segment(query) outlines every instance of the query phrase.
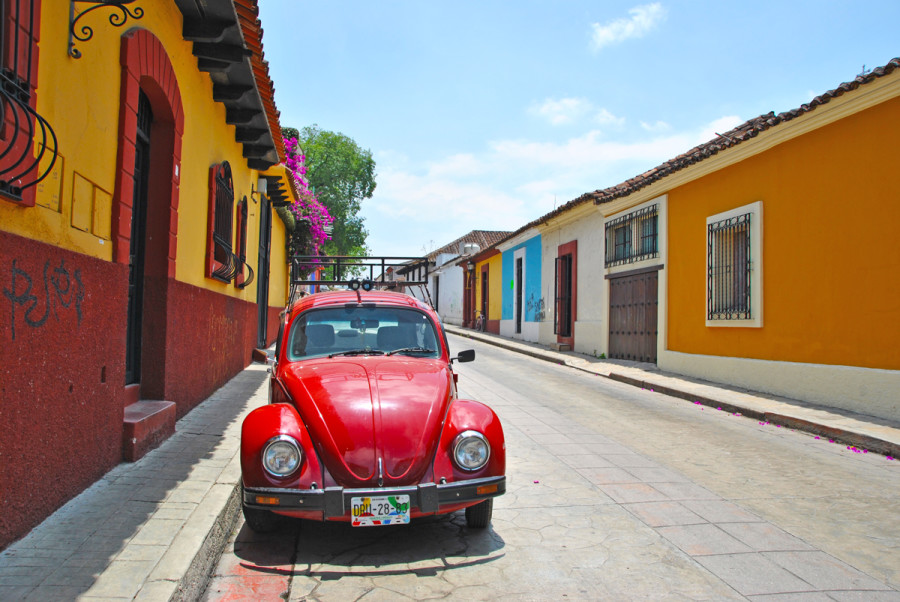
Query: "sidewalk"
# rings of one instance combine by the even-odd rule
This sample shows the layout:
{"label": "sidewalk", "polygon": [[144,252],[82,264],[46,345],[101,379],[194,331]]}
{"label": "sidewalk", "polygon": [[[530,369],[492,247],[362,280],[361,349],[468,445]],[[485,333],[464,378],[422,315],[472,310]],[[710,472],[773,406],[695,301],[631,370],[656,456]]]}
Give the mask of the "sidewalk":
{"label": "sidewalk", "polygon": [[837,442],[900,459],[900,423],[813,404],[797,400],[727,386],[662,371],[656,365],[622,360],[599,359],[573,352],[556,352],[542,345],[507,338],[497,335],[445,324],[445,330],[450,333],[480,341],[540,359],[553,362],[660,393],[771,423],[829,438]]}
{"label": "sidewalk", "polygon": [[265,364],[251,364],[176,424],[176,434],[135,463],[122,463],[0,554],[0,600],[196,600],[203,591],[208,574],[217,561],[240,512],[238,485],[240,477],[240,426],[247,412],[267,402],[267,374]]}

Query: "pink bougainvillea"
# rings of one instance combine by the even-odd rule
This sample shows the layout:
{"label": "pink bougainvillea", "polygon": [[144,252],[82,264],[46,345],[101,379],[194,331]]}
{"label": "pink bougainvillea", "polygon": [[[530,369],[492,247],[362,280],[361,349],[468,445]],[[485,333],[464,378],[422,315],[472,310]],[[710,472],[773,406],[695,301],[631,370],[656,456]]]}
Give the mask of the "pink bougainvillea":
{"label": "pink bougainvillea", "polygon": [[[295,219],[297,224],[294,235],[293,253],[297,255],[318,255],[326,240],[330,238],[330,230],[334,219],[329,213],[327,208],[316,197],[314,190],[310,189],[306,178],[307,168],[305,164],[305,155],[301,154],[301,150],[297,138],[285,138],[286,157],[285,165],[293,177],[299,197],[289,208]],[[304,230],[304,225],[308,226],[308,236]]]}

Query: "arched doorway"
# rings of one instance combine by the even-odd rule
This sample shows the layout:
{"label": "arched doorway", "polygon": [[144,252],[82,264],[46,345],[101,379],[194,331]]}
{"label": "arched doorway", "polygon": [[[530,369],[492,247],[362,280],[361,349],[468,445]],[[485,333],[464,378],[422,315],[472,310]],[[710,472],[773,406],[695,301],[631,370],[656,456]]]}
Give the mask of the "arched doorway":
{"label": "arched doorway", "polygon": [[126,406],[141,399],[166,399],[167,284],[175,275],[177,218],[183,112],[180,93],[172,65],[160,41],[148,30],[134,29],[122,36],[122,72],[119,121],[118,173],[113,207],[114,241],[114,261],[128,266],[129,282],[126,354]]}

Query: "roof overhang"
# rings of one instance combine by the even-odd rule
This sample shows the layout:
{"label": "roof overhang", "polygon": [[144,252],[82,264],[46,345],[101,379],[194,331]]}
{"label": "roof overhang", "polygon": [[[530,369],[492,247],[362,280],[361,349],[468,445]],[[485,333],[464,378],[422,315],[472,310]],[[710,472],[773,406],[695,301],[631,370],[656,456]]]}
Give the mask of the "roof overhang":
{"label": "roof overhang", "polygon": [[226,110],[226,123],[235,126],[235,141],[243,146],[243,155],[251,169],[264,171],[284,160],[284,148],[274,98],[274,88],[268,74],[268,63],[263,60],[262,43],[262,30],[258,17],[257,0],[174,0],[183,16],[183,38],[192,43],[192,52],[197,57],[198,69],[208,73],[213,85],[213,99],[223,104]]}
{"label": "roof overhang", "polygon": [[260,173],[260,178],[266,180],[266,196],[273,207],[287,207],[299,197],[295,182],[286,168],[283,164],[278,164],[265,171],[265,173]]}
{"label": "roof overhang", "polygon": [[525,230],[500,242],[498,242],[496,246],[501,252],[505,252],[516,246],[526,242],[531,239],[537,236],[540,236],[540,231],[536,228],[532,227]]}

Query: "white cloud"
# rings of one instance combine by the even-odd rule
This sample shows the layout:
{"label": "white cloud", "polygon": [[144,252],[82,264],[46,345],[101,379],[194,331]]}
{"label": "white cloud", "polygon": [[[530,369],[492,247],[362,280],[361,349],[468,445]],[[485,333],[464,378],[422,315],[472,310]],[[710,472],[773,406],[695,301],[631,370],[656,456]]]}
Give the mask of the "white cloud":
{"label": "white cloud", "polygon": [[723,133],[743,121],[734,116],[726,116],[688,131],[663,130],[658,122],[650,127],[659,131],[635,128],[635,138],[611,140],[598,129],[558,142],[523,140],[501,140],[490,143],[479,153],[450,155],[441,160],[425,164],[387,153],[378,153],[378,185],[374,198],[363,204],[372,253],[404,256],[417,253],[432,240],[439,247],[474,229],[514,230],[584,193],[618,184],[715,137],[715,132]]}
{"label": "white cloud", "polygon": [[654,123],[649,123],[642,121],[640,122],[640,126],[646,131],[653,133],[659,133],[668,131],[672,128],[667,122],[659,120]]}
{"label": "white cloud", "polygon": [[546,119],[553,125],[562,125],[571,123],[580,119],[591,110],[592,106],[590,102],[583,98],[564,98],[560,99],[548,99],[539,105],[533,105],[530,112]]}
{"label": "white cloud", "polygon": [[594,50],[598,51],[604,47],[618,43],[631,38],[641,38],[666,18],[666,10],[659,2],[650,4],[638,6],[629,10],[630,17],[618,19],[604,24],[596,23],[592,25],[593,30],[592,45]]}
{"label": "white cloud", "polygon": [[553,125],[566,125],[576,123],[589,116],[592,122],[602,125],[614,125],[622,126],[626,119],[617,117],[604,108],[598,108],[588,100],[583,98],[570,98],[554,99],[550,98],[538,103],[533,104],[529,112],[545,119]]}
{"label": "white cloud", "polygon": [[617,117],[605,109],[599,109],[595,114],[593,118],[594,122],[603,125],[610,125],[621,126],[625,124],[625,117]]}
{"label": "white cloud", "polygon": [[470,153],[453,155],[437,163],[430,164],[428,169],[430,177],[445,177],[476,176],[484,173],[485,167],[475,156]]}

